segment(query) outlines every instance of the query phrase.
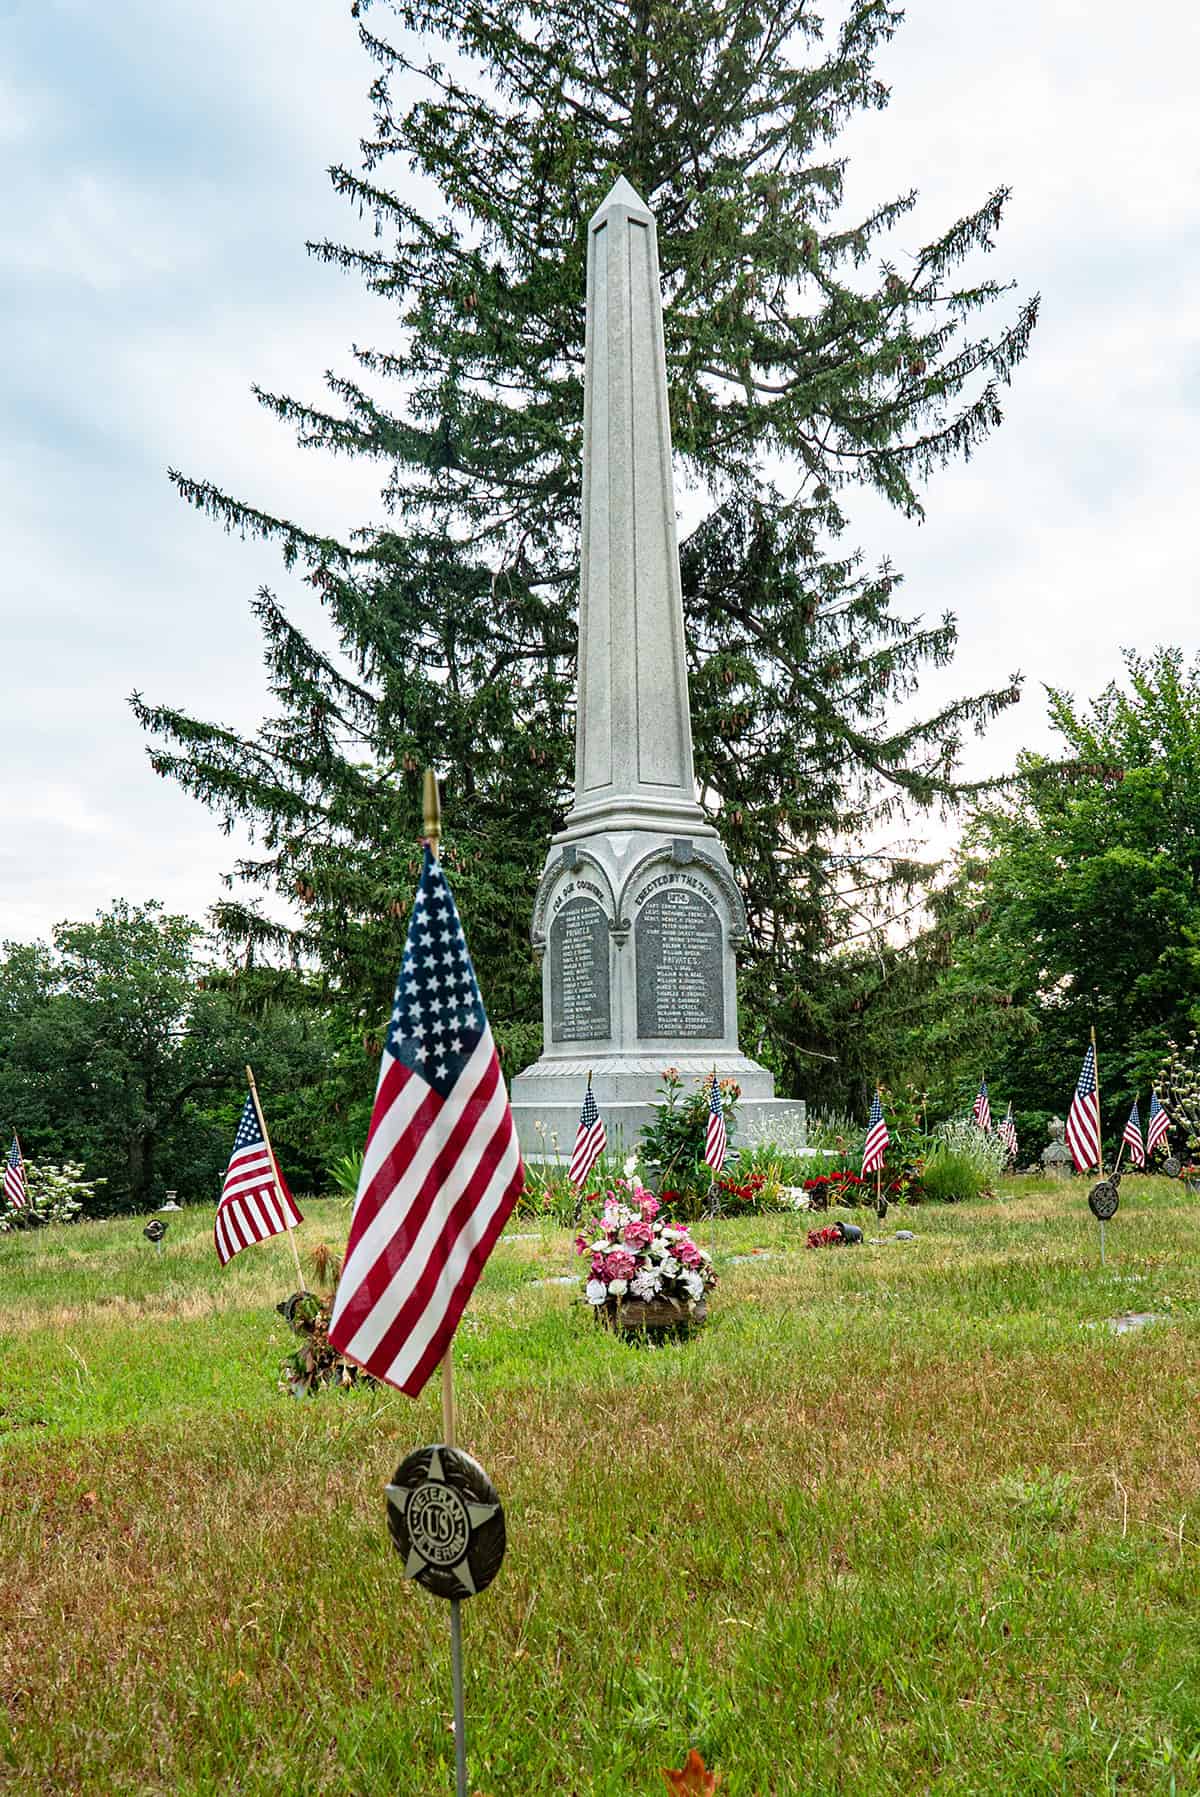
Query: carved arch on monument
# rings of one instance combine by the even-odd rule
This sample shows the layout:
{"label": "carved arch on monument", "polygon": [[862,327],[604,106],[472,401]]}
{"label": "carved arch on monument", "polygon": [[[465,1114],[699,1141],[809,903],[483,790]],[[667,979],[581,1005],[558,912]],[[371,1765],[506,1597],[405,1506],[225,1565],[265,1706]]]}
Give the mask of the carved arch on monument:
{"label": "carved arch on monument", "polygon": [[[635,885],[649,868],[658,863],[667,863],[680,866],[699,865],[719,889],[730,910],[729,941],[732,946],[744,942],[747,932],[746,915],[741,893],[727,868],[720,861],[692,843],[662,845],[651,851],[635,864],[623,883],[613,931],[628,934],[630,921],[626,914],[626,907]],[[683,854],[679,853],[680,847],[687,851]]]}
{"label": "carved arch on monument", "polygon": [[614,921],[618,915],[615,897],[609,874],[601,861],[587,848],[570,844],[564,846],[560,857],[550,862],[542,873],[536,892],[531,925],[531,942],[536,954],[541,955],[546,948],[546,913],[552,891],[563,876],[577,871],[586,862],[598,875],[606,895],[610,932],[615,929]]}

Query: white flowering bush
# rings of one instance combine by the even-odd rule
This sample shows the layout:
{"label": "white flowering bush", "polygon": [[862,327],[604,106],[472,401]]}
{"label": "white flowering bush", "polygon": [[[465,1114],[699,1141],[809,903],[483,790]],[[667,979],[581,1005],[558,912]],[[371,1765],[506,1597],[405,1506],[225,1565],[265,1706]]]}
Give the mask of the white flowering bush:
{"label": "white flowering bush", "polygon": [[1200,1040],[1194,1030],[1188,1041],[1181,1046],[1173,1040],[1168,1043],[1168,1052],[1157,1078],[1160,1100],[1167,1111],[1172,1125],[1177,1131],[1175,1152],[1183,1158],[1200,1156]]}
{"label": "white flowering bush", "polygon": [[56,1165],[25,1160],[24,1165],[28,1203],[23,1207],[14,1208],[6,1205],[0,1213],[0,1232],[42,1224],[74,1222],[105,1180],[84,1180],[82,1164],[69,1162]]}
{"label": "white flowering bush", "polygon": [[627,1301],[671,1300],[689,1313],[718,1281],[709,1256],[692,1239],[689,1228],[664,1214],[657,1198],[635,1176],[615,1180],[608,1191],[591,1195],[591,1203],[600,1202],[600,1210],[588,1218],[575,1243],[577,1254],[591,1257],[584,1293],[587,1302],[598,1308]]}

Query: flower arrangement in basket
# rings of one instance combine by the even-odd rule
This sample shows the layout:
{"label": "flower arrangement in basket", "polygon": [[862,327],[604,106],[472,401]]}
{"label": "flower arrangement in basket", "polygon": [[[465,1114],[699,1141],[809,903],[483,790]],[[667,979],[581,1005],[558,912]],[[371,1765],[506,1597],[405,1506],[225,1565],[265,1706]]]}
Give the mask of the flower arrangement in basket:
{"label": "flower arrangement in basket", "polygon": [[705,1296],[718,1281],[709,1256],[694,1242],[687,1225],[672,1221],[653,1194],[635,1177],[617,1180],[604,1197],[599,1214],[586,1219],[592,1231],[576,1236],[576,1252],[591,1258],[583,1297],[600,1315],[622,1327],[667,1327],[702,1319]]}

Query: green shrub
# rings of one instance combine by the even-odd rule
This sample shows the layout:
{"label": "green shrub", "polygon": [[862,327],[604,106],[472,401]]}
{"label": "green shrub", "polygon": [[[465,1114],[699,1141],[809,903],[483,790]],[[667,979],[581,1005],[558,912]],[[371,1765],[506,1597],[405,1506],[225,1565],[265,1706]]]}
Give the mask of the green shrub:
{"label": "green shrub", "polygon": [[934,1201],[949,1202],[965,1201],[981,1196],[987,1188],[987,1180],[970,1156],[940,1144],[925,1165],[922,1181],[923,1195]]}
{"label": "green shrub", "polygon": [[993,1192],[1006,1168],[1008,1152],[995,1134],[985,1134],[971,1119],[959,1119],[941,1127],[936,1134],[922,1172],[923,1193],[932,1199],[951,1202],[973,1199]]}
{"label": "green shrub", "polygon": [[[710,1103],[710,1079],[707,1075],[689,1092],[685,1092],[683,1080],[675,1067],[665,1069],[653,1121],[644,1127],[640,1135],[638,1157],[648,1172],[654,1175],[661,1194],[672,1193],[672,1212],[682,1220],[693,1219],[705,1205],[712,1182],[711,1172],[703,1160]],[[720,1085],[728,1141],[732,1147],[736,1126],[736,1109],[741,1090],[733,1080],[723,1080]]]}

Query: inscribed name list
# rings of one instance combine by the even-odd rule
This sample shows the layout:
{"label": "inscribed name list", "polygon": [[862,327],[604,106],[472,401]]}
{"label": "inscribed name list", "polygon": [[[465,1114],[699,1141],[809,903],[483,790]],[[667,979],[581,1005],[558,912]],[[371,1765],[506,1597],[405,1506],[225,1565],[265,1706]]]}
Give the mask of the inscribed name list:
{"label": "inscribed name list", "polygon": [[681,885],[671,885],[646,900],[635,925],[638,1038],[721,1038],[724,1034],[724,950],[722,926],[717,912],[704,896]]}
{"label": "inscribed name list", "polygon": [[567,901],[552,919],[549,934],[551,1013],[551,1034],[554,1042],[604,1040],[611,1036],[609,973],[609,944],[607,918],[601,906],[586,897],[575,897]]}

